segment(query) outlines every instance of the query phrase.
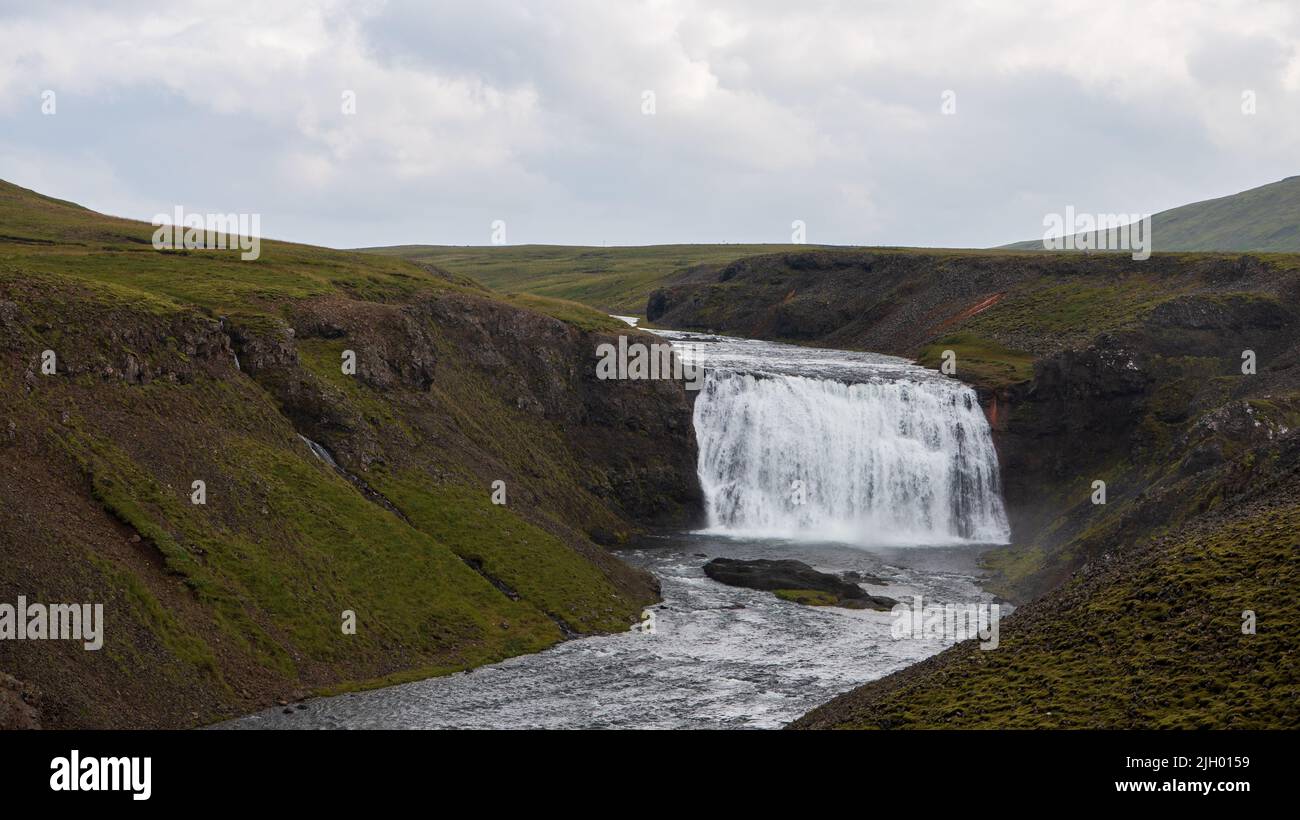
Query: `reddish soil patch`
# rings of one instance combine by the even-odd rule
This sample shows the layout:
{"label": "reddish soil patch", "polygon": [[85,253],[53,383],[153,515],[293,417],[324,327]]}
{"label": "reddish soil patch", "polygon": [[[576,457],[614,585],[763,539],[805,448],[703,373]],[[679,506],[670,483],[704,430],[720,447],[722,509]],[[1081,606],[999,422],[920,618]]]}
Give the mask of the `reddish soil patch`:
{"label": "reddish soil patch", "polygon": [[944,321],[936,329],[936,333],[958,324],[988,309],[1002,300],[1007,292],[998,292],[984,298],[978,302]]}

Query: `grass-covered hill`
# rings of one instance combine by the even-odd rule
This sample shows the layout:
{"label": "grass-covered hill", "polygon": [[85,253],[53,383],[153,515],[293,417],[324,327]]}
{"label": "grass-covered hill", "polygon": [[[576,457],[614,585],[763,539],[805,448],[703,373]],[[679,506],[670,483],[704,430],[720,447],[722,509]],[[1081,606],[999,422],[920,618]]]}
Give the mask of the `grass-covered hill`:
{"label": "grass-covered hill", "polygon": [[[479,282],[503,293],[538,295],[583,303],[607,312],[643,316],[648,294],[699,267],[724,266],[746,257],[831,249],[818,246],[764,244],[686,244],[631,247],[602,247],[534,245],[503,246],[452,246],[412,245],[361,249],[367,253],[398,257],[435,266]],[[1228,196],[1185,205],[1152,215],[1156,251],[1217,251],[1300,252],[1300,175]],[[1043,251],[1041,238],[1005,245],[1000,251]],[[917,253],[942,253],[918,249]]]}
{"label": "grass-covered hill", "polygon": [[404,258],[420,263],[430,264],[482,283],[504,293],[538,295],[577,302],[622,315],[643,316],[647,294],[673,274],[696,265],[729,262],[743,256],[809,247],[805,245],[686,244],[633,247],[600,247],[533,245],[505,246],[430,246],[418,245],[363,249],[369,253]]}
{"label": "grass-covered hill", "polygon": [[[450,672],[551,645],[569,635],[624,629],[656,595],[654,580],[605,552],[640,523],[680,520],[697,504],[689,405],[681,386],[667,382],[597,382],[593,346],[624,327],[583,306],[531,296],[501,298],[460,276],[403,260],[264,240],[259,261],[240,261],[237,251],[156,251],[150,225],[105,216],[0,181],[0,602],[104,603],[104,649],[90,653],[71,641],[0,641],[0,718],[50,727],[193,726],[315,691]],[[492,483],[505,481],[507,504],[491,504]],[[206,482],[206,504],[192,504],[194,481]],[[342,632],[343,611],[356,613],[356,635]],[[341,372],[346,350],[356,353],[356,375]],[[57,356],[53,376],[41,370],[45,350]]]}
{"label": "grass-covered hill", "polygon": [[[1005,622],[1001,648],[988,653],[966,645],[845,696],[799,723],[804,726],[1296,726],[1297,588],[1300,445],[1300,256],[1160,253],[1140,263],[1119,255],[875,250],[768,255],[694,271],[650,295],[648,318],[665,326],[900,354],[937,367],[948,349],[956,353],[956,376],[977,387],[995,433],[1014,542],[987,555],[993,589],[1025,605]],[[1257,612],[1259,633],[1244,636],[1239,627],[1243,609]],[[1106,482],[1106,503],[1093,504],[1096,481]],[[1253,352],[1255,371],[1243,373],[1243,352]]]}
{"label": "grass-covered hill", "polygon": [[[1300,661],[1294,627],[1300,620],[1300,480],[1293,472],[1299,453],[1283,454],[1284,467],[1256,490],[1150,537],[1129,544],[1118,540],[1102,558],[1088,564],[1059,590],[1021,608],[1001,625],[998,648],[987,652],[971,641],[833,700],[795,722],[794,728],[1216,728],[1271,729],[1300,727]],[[1255,634],[1243,634],[1243,613],[1255,613]]]}
{"label": "grass-covered hill", "polygon": [[[504,246],[455,246],[411,245],[361,249],[367,253],[397,257],[436,266],[505,293],[538,295],[582,303],[607,312],[643,316],[649,293],[701,268],[724,266],[746,257],[833,249],[820,246],[765,244],[687,244],[631,247],[605,247],[533,245]],[[1152,215],[1156,251],[1205,251],[1300,252],[1300,175],[1228,196],[1185,205]],[[1041,238],[1005,245],[997,251],[1043,251]],[[939,253],[943,251],[918,249],[917,253]]]}
{"label": "grass-covered hill", "polygon": [[[1157,251],[1221,251],[1300,252],[1300,175],[1231,195],[1181,206],[1152,215],[1153,248]],[[1006,245],[1007,250],[1043,250],[1043,242],[1040,238]],[[1094,237],[1088,237],[1090,246],[1098,247]]]}

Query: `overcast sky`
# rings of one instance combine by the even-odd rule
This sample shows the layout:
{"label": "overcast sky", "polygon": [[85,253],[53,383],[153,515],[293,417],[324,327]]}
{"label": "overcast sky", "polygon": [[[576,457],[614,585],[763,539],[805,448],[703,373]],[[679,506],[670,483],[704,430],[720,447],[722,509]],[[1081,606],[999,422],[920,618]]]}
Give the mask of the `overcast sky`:
{"label": "overcast sky", "polygon": [[[1046,212],[1147,213],[1300,174],[1300,2],[1070,2],[753,0],[370,2],[117,2],[110,4],[0,0],[0,178],[106,212],[146,220],[179,204],[190,211],[258,213],[267,236],[339,247],[407,243],[488,244],[492,220],[505,220],[508,243],[789,242],[792,220],[804,220],[808,242],[979,247],[1041,236]],[[42,113],[43,92],[54,91],[55,114]],[[344,91],[355,92],[355,115],[343,113]],[[1245,91],[1254,92],[1256,114],[1242,113]]]}

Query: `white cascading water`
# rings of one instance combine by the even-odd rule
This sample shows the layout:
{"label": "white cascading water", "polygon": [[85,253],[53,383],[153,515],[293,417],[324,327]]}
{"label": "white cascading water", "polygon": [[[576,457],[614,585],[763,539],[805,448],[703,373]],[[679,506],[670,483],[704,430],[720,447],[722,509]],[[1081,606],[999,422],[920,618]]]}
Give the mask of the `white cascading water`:
{"label": "white cascading water", "polygon": [[[860,381],[794,375],[770,364],[788,348],[798,367],[811,361],[807,349],[742,341],[743,345],[760,345],[763,362],[757,367],[729,367],[707,355],[693,357],[707,368],[704,385],[695,403],[694,424],[700,453],[698,471],[706,501],[710,531],[740,536],[829,540],[863,544],[939,544],[961,542],[1002,543],[1009,539],[1009,528],[1000,493],[998,463],[987,421],[971,388],[895,358],[829,352],[839,372],[850,366]],[[818,374],[827,368],[815,360],[813,368],[800,367]]]}

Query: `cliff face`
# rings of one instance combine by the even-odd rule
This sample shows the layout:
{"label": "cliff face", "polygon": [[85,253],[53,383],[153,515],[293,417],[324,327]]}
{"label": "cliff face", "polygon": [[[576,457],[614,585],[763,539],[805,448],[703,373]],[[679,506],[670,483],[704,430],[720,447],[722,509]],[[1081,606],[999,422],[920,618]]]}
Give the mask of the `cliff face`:
{"label": "cliff face", "polygon": [[[535,302],[546,313],[506,303],[471,283],[409,263],[266,242],[259,263],[240,263],[214,252],[158,253],[142,240],[149,228],[0,186],[0,500],[0,602],[103,603],[103,649],[88,652],[77,641],[0,641],[6,716],[47,727],[189,727],[320,690],[445,673],[544,648],[567,636],[625,629],[657,595],[655,580],[605,551],[642,525],[684,523],[699,509],[689,399],[677,382],[597,381],[595,346],[628,329],[575,305]],[[54,353],[54,373],[43,370],[45,350]]]}

